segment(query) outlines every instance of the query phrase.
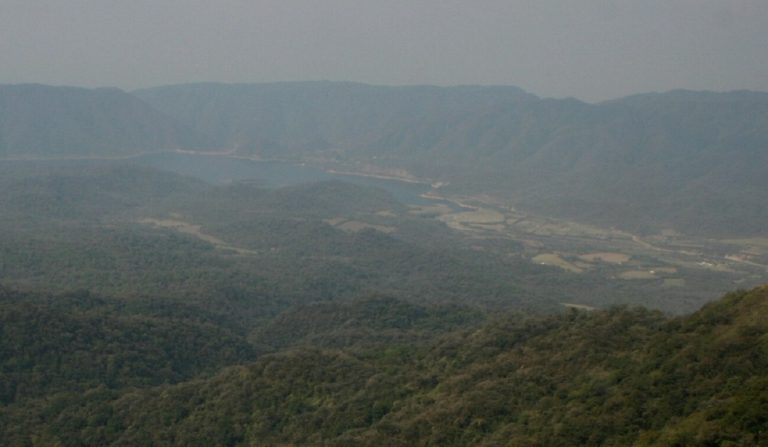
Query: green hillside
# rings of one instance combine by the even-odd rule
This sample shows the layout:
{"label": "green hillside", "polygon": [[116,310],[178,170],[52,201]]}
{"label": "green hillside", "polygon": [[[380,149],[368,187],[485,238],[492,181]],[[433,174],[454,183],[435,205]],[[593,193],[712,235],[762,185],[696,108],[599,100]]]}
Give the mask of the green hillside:
{"label": "green hillside", "polygon": [[556,300],[535,286],[559,274],[517,258],[477,257],[467,241],[437,221],[408,214],[406,207],[379,190],[334,182],[269,191],[250,184],[213,186],[181,176],[122,163],[90,162],[67,163],[17,162],[3,165],[0,225],[0,281],[10,286],[58,292],[85,289],[98,293],[123,297],[152,296],[197,303],[215,313],[240,320],[243,326],[277,314],[291,306],[321,300],[344,300],[372,293],[436,303],[460,303],[468,300],[486,306],[517,306],[534,311],[551,311],[560,307]]}
{"label": "green hillside", "polygon": [[5,161],[0,164],[0,425],[0,446],[166,445],[404,445],[564,445],[768,445],[765,433],[768,396],[767,287],[734,292],[690,315],[674,317],[637,307],[610,307],[618,303],[640,304],[678,314],[701,306],[717,288],[731,285],[729,273],[681,271],[692,281],[684,287],[668,288],[665,280],[632,281],[611,276],[613,266],[603,265],[578,273],[530,262],[525,243],[457,231],[422,210],[404,205],[382,190],[333,181],[269,190],[252,182],[211,185],[196,179],[117,161]]}
{"label": "green hillside", "polygon": [[225,369],[213,377],[147,389],[110,390],[103,387],[81,394],[61,394],[22,405],[9,405],[2,410],[3,438],[17,446],[29,441],[42,445],[340,445],[518,445],[523,446],[620,445],[725,445],[754,446],[767,445],[768,383],[768,287],[732,293],[688,317],[669,319],[647,310],[622,308],[590,313],[576,311],[546,318],[498,317],[480,328],[440,336],[428,345],[361,347],[344,351],[308,347],[265,355],[252,363]]}
{"label": "green hillside", "polygon": [[257,357],[255,349],[236,334],[218,324],[201,310],[179,304],[124,301],[97,297],[83,291],[56,296],[22,294],[5,289],[0,292],[0,382],[0,403],[9,404],[61,392],[81,392],[100,385],[115,389],[133,386],[145,386],[179,382]]}
{"label": "green hillside", "polygon": [[58,292],[86,289],[99,294],[124,297],[151,296],[196,303],[223,318],[239,320],[245,326],[273,317],[291,306],[321,301],[336,301],[380,294],[421,304],[471,304],[486,308],[549,312],[562,309],[562,302],[602,307],[620,303],[641,304],[675,313],[692,311],[730,287],[734,274],[681,270],[692,279],[689,287],[666,288],[664,280],[636,281],[608,277],[603,267],[578,274],[530,262],[521,244],[501,239],[468,237],[435,219],[412,211],[381,190],[337,182],[329,182],[271,190],[247,183],[214,186],[189,178],[124,163],[82,162],[5,162],[0,165],[0,206],[0,281],[10,287]]}

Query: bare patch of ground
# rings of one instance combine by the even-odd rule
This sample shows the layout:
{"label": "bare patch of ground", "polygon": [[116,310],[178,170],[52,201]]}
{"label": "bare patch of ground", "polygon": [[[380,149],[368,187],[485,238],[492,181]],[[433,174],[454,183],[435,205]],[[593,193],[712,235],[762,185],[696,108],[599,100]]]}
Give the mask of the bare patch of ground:
{"label": "bare patch of ground", "polygon": [[350,232],[357,232],[361,231],[365,229],[371,229],[379,231],[387,234],[392,233],[397,229],[392,226],[379,225],[358,221],[350,220],[335,226],[339,229]]}
{"label": "bare patch of ground", "polygon": [[395,232],[397,227],[377,224],[373,224],[365,222],[345,219],[346,218],[336,217],[338,218],[324,219],[325,222],[343,231],[352,232],[358,232],[368,228],[388,234]]}
{"label": "bare patch of ground", "polygon": [[618,274],[619,278],[629,280],[638,280],[657,279],[656,275],[651,271],[637,270],[630,270]]}
{"label": "bare patch of ground", "polygon": [[532,258],[533,262],[543,265],[555,266],[567,271],[575,273],[582,273],[584,270],[560,257],[560,255],[553,253],[547,253],[545,254],[540,254]]}
{"label": "bare patch of ground", "polygon": [[453,213],[453,211],[448,205],[444,204],[435,204],[437,205],[422,206],[418,206],[414,205],[410,206],[409,213],[415,215],[426,217],[447,215]]}
{"label": "bare patch of ground", "polygon": [[628,255],[622,253],[608,252],[598,252],[596,253],[591,253],[579,256],[579,258],[585,261],[590,262],[604,262],[614,264],[621,264],[625,263],[629,261],[631,257]]}
{"label": "bare patch of ground", "polygon": [[506,220],[506,216],[498,211],[486,208],[477,208],[471,211],[459,212],[452,212],[448,214],[442,214],[437,217],[449,227],[457,230],[475,232],[480,231],[484,232],[489,231],[496,233],[502,233],[506,231],[507,227],[505,224]]}
{"label": "bare patch of ground", "polygon": [[336,226],[341,224],[347,220],[346,218],[338,217],[335,218],[323,219],[324,222],[332,226]]}
{"label": "bare patch of ground", "polygon": [[473,227],[494,232],[502,232],[506,229],[505,225],[501,224],[490,224],[474,223],[476,224],[471,224]]}
{"label": "bare patch of ground", "polygon": [[[230,250],[240,254],[257,254],[256,251],[233,246],[214,236],[205,233],[201,231],[201,226],[180,220],[176,219],[165,219],[143,218],[138,220],[139,223],[156,227],[171,229],[178,232],[192,236],[209,243],[215,247],[221,249]],[[176,213],[173,217],[179,217]]]}

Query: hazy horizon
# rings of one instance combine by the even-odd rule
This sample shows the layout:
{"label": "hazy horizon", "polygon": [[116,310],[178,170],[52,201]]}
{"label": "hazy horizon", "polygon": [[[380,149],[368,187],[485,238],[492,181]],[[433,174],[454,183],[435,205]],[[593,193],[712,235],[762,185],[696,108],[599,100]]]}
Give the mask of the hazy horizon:
{"label": "hazy horizon", "polygon": [[199,0],[170,0],[161,4],[144,0],[129,3],[107,4],[93,0],[23,2],[2,0],[0,19],[0,83],[35,83],[89,87],[115,87],[127,90],[164,85],[197,82],[251,83],[330,80],[379,85],[513,85],[542,97],[572,97],[592,102],[634,94],[679,89],[720,91],[743,90],[768,91],[768,3],[754,0],[602,1],[569,2],[552,0],[536,2],[490,0],[470,3],[456,1],[392,2],[380,3],[339,0],[312,2],[308,0],[247,2],[238,0],[210,3]]}

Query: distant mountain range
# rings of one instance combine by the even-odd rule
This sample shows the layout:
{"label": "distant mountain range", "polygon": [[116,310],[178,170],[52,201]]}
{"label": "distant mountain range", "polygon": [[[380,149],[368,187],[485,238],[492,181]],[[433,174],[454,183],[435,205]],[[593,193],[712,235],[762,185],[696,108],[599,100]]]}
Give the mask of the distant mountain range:
{"label": "distant mountain range", "polygon": [[205,138],[190,128],[186,127],[130,94],[117,89],[89,89],[26,84],[22,85],[0,85],[0,156],[10,158],[44,158],[93,157],[131,155],[141,152],[184,147],[193,148],[205,147]]}
{"label": "distant mountain range", "polygon": [[172,148],[230,150],[244,155],[405,170],[419,177],[448,182],[447,193],[490,193],[522,208],[549,215],[644,232],[655,232],[665,229],[703,235],[765,235],[768,212],[768,93],[742,91],[725,93],[682,91],[637,95],[594,104],[568,99],[542,99],[514,87],[379,87],[353,83],[309,82],[262,84],[191,84],[143,89],[130,94],[115,90],[91,90],[38,86],[0,86],[0,154],[11,157],[119,155]]}

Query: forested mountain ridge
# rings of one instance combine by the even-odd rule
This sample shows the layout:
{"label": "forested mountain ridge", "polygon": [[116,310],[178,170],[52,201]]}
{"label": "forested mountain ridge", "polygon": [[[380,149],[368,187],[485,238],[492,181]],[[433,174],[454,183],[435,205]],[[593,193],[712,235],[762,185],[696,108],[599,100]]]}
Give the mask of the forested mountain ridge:
{"label": "forested mountain ridge", "polygon": [[125,156],[171,149],[202,150],[264,158],[315,162],[335,169],[403,173],[444,183],[447,194],[490,194],[510,204],[547,215],[650,234],[667,229],[703,236],[765,236],[765,227],[756,223],[768,219],[768,184],[762,168],[768,164],[768,93],[742,91],[724,93],[681,91],[638,95],[592,104],[572,99],[539,98],[514,87],[438,86],[382,87],[340,82],[299,82],[264,84],[189,84],[143,89],[130,94],[116,89],[86,89],[32,85],[0,85],[0,158],[49,158]]}
{"label": "forested mountain ridge", "polygon": [[[252,324],[252,319],[271,317],[292,305],[322,300],[344,300],[375,292],[400,298],[411,297],[428,302],[484,302],[505,307],[515,302],[528,310],[550,311],[561,307],[546,288],[551,278],[564,275],[516,257],[478,256],[466,241],[439,222],[409,213],[409,209],[382,191],[339,182],[329,182],[270,190],[251,184],[216,186],[166,172],[113,161],[15,162],[0,165],[0,206],[0,275],[7,286],[60,291],[88,289],[100,294],[124,296],[146,295],[197,303]],[[581,291],[594,293],[594,281],[575,278]]]}
{"label": "forested mountain ridge", "polygon": [[573,445],[704,446],[715,445],[768,446],[768,318],[768,287],[731,293],[690,316],[669,319],[644,309],[617,308],[593,313],[577,311],[550,317],[498,317],[477,329],[458,329],[425,345],[371,345],[342,350],[307,346],[262,356],[254,362],[225,369],[213,377],[146,389],[94,389],[82,395],[64,394],[0,409],[0,436],[11,445],[30,443],[75,445],[324,445],[569,446]]}
{"label": "forested mountain ridge", "polygon": [[259,157],[322,161],[352,168],[371,165],[392,169],[404,169],[417,176],[450,183],[445,191],[457,193],[490,193],[533,211],[605,225],[614,225],[635,231],[652,232],[670,228],[694,234],[725,234],[762,235],[765,228],[756,224],[765,220],[767,184],[761,168],[768,165],[768,93],[743,91],[724,93],[681,91],[633,96],[591,105],[572,99],[542,99],[510,87],[383,87],[327,82],[321,83],[239,84],[196,84],[160,87],[133,93],[169,115],[209,135],[218,145]]}
{"label": "forested mountain ridge", "polygon": [[138,300],[128,301],[102,298],[83,291],[52,296],[16,292],[0,287],[0,404],[4,405],[61,392],[82,392],[93,387],[104,386],[115,389],[133,386],[145,386],[180,382],[227,366],[256,358],[257,350],[229,328],[223,326],[201,309],[186,305]]}
{"label": "forested mountain ridge", "polygon": [[132,93],[162,111],[214,138],[221,147],[237,148],[241,153],[284,158],[327,153],[339,156],[339,151],[383,151],[378,155],[386,157],[388,153],[399,148],[418,151],[423,148],[390,140],[394,132],[412,132],[438,125],[436,132],[444,131],[454,122],[491,111],[500,106],[537,100],[535,96],[514,87],[463,87],[445,88],[428,86],[384,87],[342,82],[288,82],[265,84],[221,84],[209,83],[178,85],[140,90]]}
{"label": "forested mountain ridge", "polygon": [[70,87],[58,87],[34,84],[16,84],[12,85],[0,85],[0,158],[49,158],[104,157],[134,155],[139,152],[179,148],[207,148],[206,138],[190,128],[186,127],[130,94],[117,89],[90,89]]}
{"label": "forested mountain ridge", "polygon": [[676,313],[692,311],[729,288],[738,276],[679,268],[693,283],[691,287],[668,288],[664,279],[643,282],[607,277],[604,267],[577,275],[529,262],[523,244],[495,238],[468,238],[437,220],[407,207],[382,190],[334,181],[270,190],[249,182],[215,186],[192,178],[122,162],[106,161],[6,161],[0,165],[0,275],[7,286],[56,291],[87,289],[99,294],[123,296],[146,295],[197,303],[216,313],[224,312],[246,324],[276,315],[291,305],[380,294],[423,303],[468,303],[499,309],[514,308],[536,312],[550,312],[562,308],[561,301],[601,307],[621,303],[638,303]]}

